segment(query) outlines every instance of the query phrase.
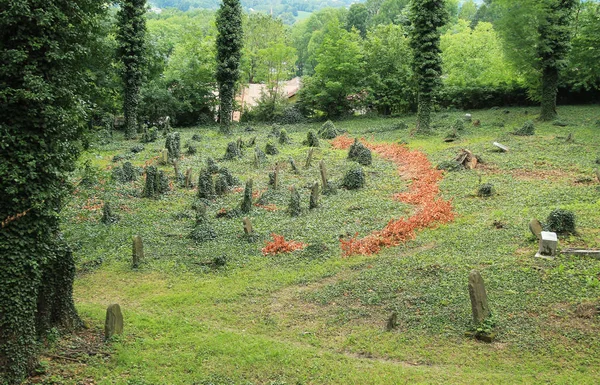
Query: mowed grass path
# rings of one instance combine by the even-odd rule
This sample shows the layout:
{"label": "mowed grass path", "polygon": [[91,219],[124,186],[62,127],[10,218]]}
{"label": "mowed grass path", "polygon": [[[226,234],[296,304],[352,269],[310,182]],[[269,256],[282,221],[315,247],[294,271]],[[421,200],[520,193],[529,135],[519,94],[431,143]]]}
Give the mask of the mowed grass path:
{"label": "mowed grass path", "polygon": [[[173,214],[188,212],[195,192],[178,189],[157,201],[132,197],[142,184],[116,188],[108,182],[103,192],[83,190],[67,209],[65,229],[81,269],[75,288],[76,307],[94,330],[102,327],[106,305],[119,302],[125,317],[125,336],[111,343],[112,357],[91,359],[86,364],[66,363],[51,366],[67,383],[88,378],[99,384],[246,384],[555,383],[596,383],[600,381],[600,320],[594,310],[600,297],[600,260],[561,256],[552,261],[533,259],[537,245],[526,225],[533,216],[543,221],[552,209],[559,207],[576,212],[580,234],[560,239],[560,246],[600,247],[600,188],[593,171],[600,153],[600,110],[596,107],[562,107],[559,112],[567,127],[536,123],[536,136],[519,137],[508,134],[533,117],[534,108],[471,112],[482,127],[469,127],[458,142],[444,143],[442,139],[460,113],[438,113],[434,135],[411,138],[406,130],[392,130],[400,120],[412,127],[414,119],[357,119],[335,123],[337,127],[374,141],[407,141],[410,148],[423,150],[434,164],[454,158],[462,147],[482,156],[485,163],[476,170],[447,173],[441,184],[444,199],[452,199],[457,218],[453,223],[419,233],[417,239],[400,247],[386,249],[377,256],[342,258],[335,237],[357,231],[364,235],[396,216],[410,212],[410,207],[390,203],[390,193],[406,188],[392,166],[379,159],[368,169],[370,190],[362,195],[345,191],[324,200],[319,211],[293,220],[282,210],[270,214],[257,208],[252,216],[261,237],[258,243],[243,242],[240,220],[213,220],[220,239],[198,246],[186,237],[194,219],[174,220]],[[473,267],[482,271],[497,324],[498,341],[488,345],[466,338],[463,333],[471,327],[467,277]],[[264,257],[259,250],[271,231],[310,243],[322,240],[328,251],[317,255],[302,252]],[[181,130],[184,139],[201,132],[200,155],[187,159],[197,172],[205,155],[220,157],[228,140],[207,129]],[[118,202],[122,221],[110,228],[97,222],[98,212],[80,210],[91,194]],[[307,129],[320,125],[286,126],[295,143],[282,151],[283,160],[290,154],[302,165],[307,148],[300,145]],[[148,259],[139,271],[129,269],[131,234],[144,234]],[[85,156],[104,170],[112,156],[135,144],[123,142],[97,148]],[[248,153],[242,161],[221,162],[243,180],[252,175],[266,189],[264,170],[253,170]],[[335,152],[324,145],[317,155],[335,166],[332,179],[339,179],[346,166],[345,152]],[[312,180],[315,169],[286,176],[285,186]],[[480,182],[493,184],[498,194],[485,199],[474,196]],[[131,162],[139,165],[155,154],[165,141],[160,140]],[[209,206],[212,214],[222,206],[233,207],[241,194],[233,194]],[[220,254],[228,255],[228,266],[217,270],[207,263]],[[257,133],[239,132],[244,139],[257,134],[262,148],[269,128],[260,126]],[[398,315],[398,329],[385,332],[386,319],[394,310]],[[507,154],[493,151],[493,140],[511,147]],[[568,132],[574,133],[575,143],[564,143]]]}

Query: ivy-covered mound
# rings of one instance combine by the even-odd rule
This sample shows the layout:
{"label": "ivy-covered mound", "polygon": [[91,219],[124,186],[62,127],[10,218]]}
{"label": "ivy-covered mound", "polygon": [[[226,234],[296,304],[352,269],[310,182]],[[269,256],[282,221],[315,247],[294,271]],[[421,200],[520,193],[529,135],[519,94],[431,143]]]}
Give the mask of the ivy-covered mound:
{"label": "ivy-covered mound", "polygon": [[[373,144],[364,142],[365,146],[376,152],[385,159],[392,161],[397,165],[399,174],[412,182],[407,192],[395,194],[394,198],[400,201],[411,204],[416,205],[416,212],[411,217],[390,220],[385,228],[360,239],[356,236],[340,240],[342,249],[345,256],[356,254],[370,254],[377,253],[383,246],[396,246],[415,237],[415,230],[434,227],[439,224],[452,221],[454,217],[451,202],[438,198],[439,190],[438,182],[442,177],[442,171],[435,169],[424,154],[418,151],[412,151],[402,145],[389,143]],[[332,141],[333,148],[344,149],[349,148],[355,141],[344,134]]]}

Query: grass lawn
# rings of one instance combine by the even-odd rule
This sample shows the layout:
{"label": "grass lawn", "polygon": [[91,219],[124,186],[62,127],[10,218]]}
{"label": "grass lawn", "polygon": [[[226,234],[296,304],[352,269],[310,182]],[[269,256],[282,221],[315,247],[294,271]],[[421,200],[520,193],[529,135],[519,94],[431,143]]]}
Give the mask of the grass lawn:
{"label": "grass lawn", "polygon": [[[74,294],[77,308],[90,329],[80,335],[57,341],[42,358],[45,373],[31,381],[48,384],[284,384],[540,383],[591,384],[600,382],[600,261],[584,257],[559,256],[553,260],[534,259],[538,243],[527,227],[534,216],[544,222],[552,209],[563,208],[576,213],[578,234],[559,237],[559,247],[600,248],[600,185],[593,170],[600,165],[600,108],[563,106],[558,110],[567,127],[537,122],[534,136],[517,136],[509,134],[535,118],[536,108],[523,108],[471,111],[482,126],[468,125],[457,142],[443,142],[451,124],[465,112],[440,112],[434,117],[434,134],[414,137],[398,123],[414,126],[414,116],[395,118],[358,118],[335,123],[337,128],[372,142],[407,142],[408,147],[425,153],[433,166],[456,157],[461,148],[469,149],[484,161],[473,171],[446,172],[440,184],[441,198],[452,201],[455,221],[418,232],[415,239],[371,256],[342,256],[338,238],[356,234],[364,236],[385,226],[391,219],[411,215],[414,207],[391,199],[394,193],[405,191],[409,182],[399,176],[395,165],[374,154],[373,165],[364,167],[368,185],[354,192],[340,188],[335,195],[322,196],[318,209],[307,210],[311,182],[320,180],[318,161],[325,160],[331,181],[339,181],[355,163],[346,159],[347,151],[335,150],[323,139],[309,168],[304,167],[308,147],[301,144],[309,129],[318,130],[321,124],[284,126],[293,143],[284,145],[271,138],[281,152],[255,168],[252,148],[247,148],[240,159],[221,162],[227,143],[240,137],[246,142],[255,136],[263,151],[272,127],[255,125],[256,132],[246,132],[241,124],[232,137],[221,137],[215,128],[180,129],[183,153],[186,141],[197,147],[196,155],[183,155],[178,169],[193,168],[195,182],[208,157],[213,157],[243,183],[252,177],[255,191],[262,193],[268,189],[268,173],[292,156],[300,170],[294,174],[286,163],[278,189],[267,194],[273,211],[255,205],[249,215],[257,234],[253,243],[244,236],[241,218],[216,218],[217,212],[238,207],[243,193],[238,189],[206,203],[209,221],[218,237],[200,244],[187,237],[193,227],[196,190],[175,186],[158,199],[140,198],[144,180],[122,184],[111,180],[114,155],[127,153],[137,142],[118,140],[102,145],[94,144],[82,157],[75,183],[85,176],[98,183],[78,187],[64,212],[64,234],[74,249],[78,270]],[[485,281],[498,339],[489,345],[464,336],[472,326],[467,280],[470,270],[479,269]],[[106,345],[100,342],[106,308],[111,302],[122,305],[126,332]],[[314,246],[285,254],[264,256],[261,251],[272,232]],[[135,167],[157,157],[165,142],[162,138],[129,157]],[[146,257],[138,270],[131,269],[131,236],[142,235]],[[304,212],[293,218],[286,211],[292,184],[300,190]],[[108,226],[100,222],[103,201],[109,201],[121,220]],[[492,183],[496,193],[487,199],[476,196],[479,183]],[[398,328],[386,332],[385,323],[392,312],[397,312]],[[494,151],[494,140],[511,148],[507,153]],[[174,180],[173,166],[158,166]],[[216,267],[215,258],[225,256],[226,266]],[[564,140],[572,132],[574,143]]]}

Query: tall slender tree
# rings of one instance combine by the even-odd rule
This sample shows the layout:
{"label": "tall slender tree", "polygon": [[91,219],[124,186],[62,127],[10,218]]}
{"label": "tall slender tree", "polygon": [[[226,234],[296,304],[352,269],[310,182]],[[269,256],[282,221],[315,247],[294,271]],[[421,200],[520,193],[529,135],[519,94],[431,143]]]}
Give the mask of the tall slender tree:
{"label": "tall slender tree", "polygon": [[503,38],[507,56],[526,78],[530,92],[531,97],[541,103],[540,120],[552,120],[557,117],[556,106],[556,98],[560,71],[566,66],[566,57],[570,48],[571,27],[570,22],[573,11],[578,2],[577,0],[522,0],[517,2],[509,0],[494,0],[492,10],[498,13],[498,20],[494,23]]}
{"label": "tall slender tree", "polygon": [[140,97],[140,91],[144,77],[145,58],[146,10],[146,0],[122,0],[120,9],[118,13],[118,31],[117,35],[118,45],[118,56],[122,64],[123,96],[123,109],[125,117],[125,134],[126,138],[133,138],[136,134],[138,126],[138,109]]}
{"label": "tall slender tree", "polygon": [[218,84],[220,105],[219,114],[221,129],[222,133],[229,133],[232,115],[236,84],[240,77],[240,61],[243,42],[242,19],[242,8],[239,0],[224,0],[216,16],[216,23],[218,34],[216,39],[217,55],[217,62],[216,79]]}
{"label": "tall slender tree", "polygon": [[558,115],[556,109],[559,78],[559,72],[566,67],[566,57],[571,46],[570,40],[571,36],[570,20],[574,9],[579,0],[552,0],[544,4],[545,8],[543,14],[546,16],[541,19],[538,29],[540,38],[540,43],[538,46],[538,56],[540,60],[541,78],[541,107],[540,120],[547,121],[556,119]]}
{"label": "tall slender tree", "polygon": [[80,324],[72,299],[72,288],[75,270],[72,255],[59,233],[58,215],[64,199],[68,193],[67,172],[73,169],[77,153],[76,139],[83,120],[82,93],[85,88],[84,77],[74,75],[85,70],[84,59],[103,2],[95,0],[78,0],[75,7],[73,0],[4,0],[0,6],[0,101],[0,377],[0,384],[19,384],[34,366],[40,339],[53,327],[72,328]]}
{"label": "tall slender tree", "polygon": [[413,50],[413,65],[418,91],[418,107],[416,127],[416,132],[426,132],[430,130],[431,111],[435,93],[441,83],[442,63],[440,45],[440,28],[446,23],[448,16],[444,0],[412,0],[410,7],[410,19],[412,26],[410,37],[410,43]]}

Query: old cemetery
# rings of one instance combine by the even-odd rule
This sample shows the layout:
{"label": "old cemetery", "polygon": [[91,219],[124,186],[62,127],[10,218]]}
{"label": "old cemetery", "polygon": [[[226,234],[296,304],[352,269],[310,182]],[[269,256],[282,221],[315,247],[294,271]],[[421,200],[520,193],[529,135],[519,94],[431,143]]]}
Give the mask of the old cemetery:
{"label": "old cemetery", "polygon": [[347,384],[439,383],[595,383],[600,377],[600,259],[600,182],[595,171],[600,165],[598,107],[561,107],[561,125],[533,121],[533,111],[521,108],[436,113],[432,135],[409,135],[415,117],[371,118],[293,125],[236,125],[228,137],[215,127],[173,128],[171,132],[127,141],[118,133],[94,141],[80,159],[71,200],[64,212],[64,235],[73,247],[77,270],[74,294],[76,307],[90,329],[50,346],[42,358],[48,374],[37,379],[45,383],[128,384]]}

